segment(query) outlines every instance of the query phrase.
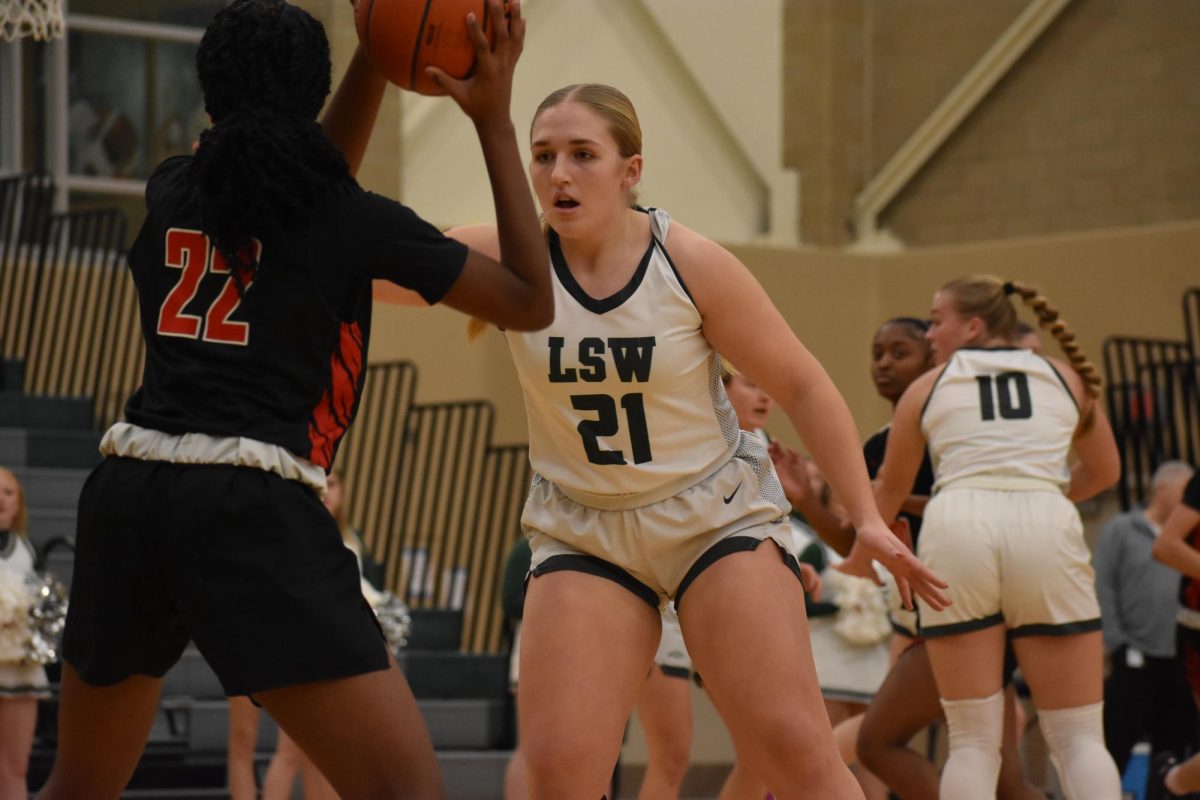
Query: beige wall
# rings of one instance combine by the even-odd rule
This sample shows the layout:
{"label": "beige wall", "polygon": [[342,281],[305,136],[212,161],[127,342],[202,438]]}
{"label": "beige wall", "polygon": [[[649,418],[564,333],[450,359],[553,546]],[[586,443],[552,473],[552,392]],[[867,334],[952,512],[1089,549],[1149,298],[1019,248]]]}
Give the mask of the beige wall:
{"label": "beige wall", "polygon": [[[918,250],[892,255],[860,255],[814,248],[778,248],[733,245],[733,250],[750,266],[802,340],[817,355],[845,397],[864,435],[887,421],[888,405],[876,396],[868,375],[870,340],[879,322],[894,315],[925,315],[933,291],[949,278],[973,272],[986,272],[1039,285],[1076,331],[1086,354],[1099,361],[1103,338],[1117,333],[1183,338],[1181,295],[1186,286],[1199,284],[1200,222]],[[420,368],[418,396],[422,401],[487,396],[497,405],[497,432],[503,441],[524,441],[523,406],[501,335],[493,331],[474,343],[466,342],[464,318],[446,309],[403,309],[377,306],[371,359],[412,358]],[[776,411],[769,429],[784,441],[796,441],[785,418]],[[1047,337],[1046,347],[1053,355],[1054,345]]]}
{"label": "beige wall", "polygon": [[867,89],[870,106],[867,176],[875,173],[896,151],[907,137],[935,107],[1029,2],[1025,0],[989,0],[967,3],[938,0],[879,0],[868,3],[863,34],[868,43],[872,70]]}
{"label": "beige wall", "polygon": [[[1200,213],[1200,84],[1193,77],[1200,72],[1200,4],[1184,0],[1145,3],[1128,0],[1074,0],[958,127],[886,209],[879,222],[907,246],[923,246],[1195,219]],[[984,0],[967,4],[954,0],[789,0],[785,4],[784,161],[800,171],[804,188],[797,211],[803,240],[827,246],[851,243],[854,198],[1031,0]]]}
{"label": "beige wall", "polygon": [[[737,252],[750,264],[798,333],[822,361],[841,390],[865,433],[887,420],[888,406],[876,397],[868,376],[868,354],[871,336],[879,322],[893,315],[926,315],[933,290],[956,275],[981,272],[1024,281],[1040,286],[1075,330],[1085,353],[1099,364],[1103,339],[1114,334],[1130,334],[1182,338],[1184,334],[1180,297],[1187,286],[1200,284],[1196,255],[1200,250],[1200,222],[1039,238],[916,250],[894,255],[862,256],[822,251],[774,251],[738,247]],[[782,439],[790,436],[785,418],[776,412],[773,423]],[[1055,354],[1055,345],[1048,336],[1043,336],[1048,353]]]}
{"label": "beige wall", "polygon": [[881,218],[902,241],[914,245],[1032,235],[1198,218],[1200,211],[1200,86],[1194,77],[1200,72],[1200,4],[1183,0],[1143,3],[1120,0],[1075,0]]}

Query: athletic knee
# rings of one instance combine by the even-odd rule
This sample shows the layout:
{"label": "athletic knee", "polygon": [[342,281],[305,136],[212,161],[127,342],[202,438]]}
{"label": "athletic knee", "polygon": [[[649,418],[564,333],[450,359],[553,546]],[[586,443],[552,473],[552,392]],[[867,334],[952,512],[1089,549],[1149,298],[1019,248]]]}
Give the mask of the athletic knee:
{"label": "athletic knee", "polygon": [[1119,798],[1120,794],[1120,779],[1115,764],[1104,743],[1103,726],[1103,703],[1095,703],[1090,705],[1045,711],[1039,710],[1039,723],[1052,759],[1060,774],[1067,796],[1070,800]]}
{"label": "athletic knee", "polygon": [[604,763],[594,743],[565,736],[529,736],[522,741],[521,750],[525,774],[531,797],[571,797],[579,794],[581,784],[598,783],[597,797],[602,792],[616,760],[615,752],[611,763]]}
{"label": "athletic knee", "polygon": [[949,756],[942,775],[940,795],[945,800],[971,799],[995,795],[1000,770],[1003,733],[1004,695],[999,691],[988,697],[959,700],[942,700],[948,728]]}
{"label": "athletic knee", "polygon": [[1039,723],[1048,747],[1053,751],[1066,751],[1076,747],[1085,747],[1098,743],[1103,745],[1103,703],[1096,703],[1090,705],[1071,708],[1050,710],[1038,710]]}
{"label": "athletic knee", "polygon": [[649,763],[647,769],[657,771],[670,785],[679,785],[686,774],[689,765],[690,751],[689,742],[679,737],[659,744],[657,748],[652,746],[649,750]]}
{"label": "athletic knee", "polygon": [[253,725],[241,724],[230,724],[228,739],[228,753],[231,758],[241,757],[251,757],[256,747],[258,728],[257,719]]}
{"label": "athletic knee", "polygon": [[1002,691],[986,697],[957,700],[942,700],[941,703],[945,714],[951,748],[970,748],[994,752],[995,760],[999,761],[1003,732],[1004,696]]}
{"label": "athletic knee", "polygon": [[[855,750],[858,762],[870,771],[877,772],[887,750],[898,745],[894,742],[890,741],[865,720],[858,733],[855,744]],[[903,742],[898,746],[904,746]]]}

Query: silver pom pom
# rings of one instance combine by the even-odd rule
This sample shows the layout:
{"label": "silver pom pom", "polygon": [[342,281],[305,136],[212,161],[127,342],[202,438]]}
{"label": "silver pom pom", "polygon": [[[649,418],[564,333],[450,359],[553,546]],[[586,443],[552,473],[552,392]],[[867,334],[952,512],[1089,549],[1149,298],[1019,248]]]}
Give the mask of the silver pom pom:
{"label": "silver pom pom", "polygon": [[383,592],[373,608],[390,649],[397,654],[406,646],[412,623],[408,608],[401,600],[391,593]]}
{"label": "silver pom pom", "polygon": [[43,665],[55,662],[59,659],[58,645],[65,623],[68,605],[68,594],[62,583],[51,575],[30,574],[26,579],[26,585],[31,597],[28,615],[29,636],[23,663],[35,665]]}

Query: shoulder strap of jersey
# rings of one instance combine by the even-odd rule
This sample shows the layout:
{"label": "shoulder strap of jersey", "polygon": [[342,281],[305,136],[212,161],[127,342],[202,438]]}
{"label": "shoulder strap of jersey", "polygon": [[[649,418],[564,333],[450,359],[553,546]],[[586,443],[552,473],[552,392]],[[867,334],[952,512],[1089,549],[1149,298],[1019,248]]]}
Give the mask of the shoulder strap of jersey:
{"label": "shoulder strap of jersey", "polygon": [[649,215],[652,234],[659,243],[663,243],[667,240],[671,219],[669,214],[661,209],[650,207],[647,211]]}

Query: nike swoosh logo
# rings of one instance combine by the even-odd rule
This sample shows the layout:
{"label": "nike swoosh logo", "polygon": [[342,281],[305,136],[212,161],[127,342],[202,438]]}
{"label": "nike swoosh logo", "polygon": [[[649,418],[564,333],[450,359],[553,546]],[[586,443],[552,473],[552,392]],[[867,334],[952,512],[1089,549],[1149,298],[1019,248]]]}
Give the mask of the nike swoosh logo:
{"label": "nike swoosh logo", "polygon": [[723,498],[724,504],[729,504],[740,489],[742,484],[740,483],[729,496]]}

